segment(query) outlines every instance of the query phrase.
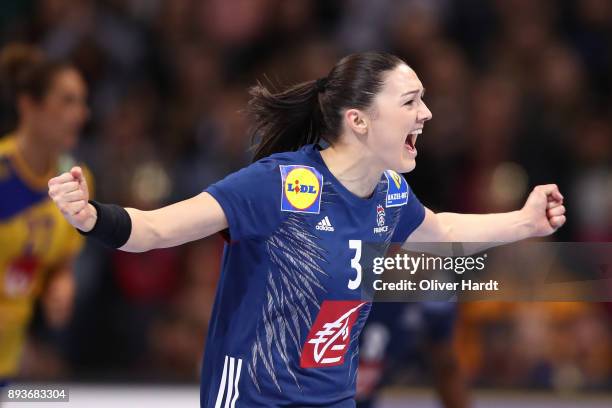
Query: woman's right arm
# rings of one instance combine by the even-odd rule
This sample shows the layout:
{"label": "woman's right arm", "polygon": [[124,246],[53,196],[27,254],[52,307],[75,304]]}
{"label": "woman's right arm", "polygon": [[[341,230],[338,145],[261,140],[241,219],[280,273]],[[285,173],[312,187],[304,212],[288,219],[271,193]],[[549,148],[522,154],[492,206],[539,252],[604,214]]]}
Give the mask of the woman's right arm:
{"label": "woman's right arm", "polygon": [[[228,223],[224,212],[218,202],[209,194],[204,192],[192,198],[153,211],[143,211],[131,208],[126,209],[131,221],[131,231],[128,241],[118,249],[130,252],[142,252],[157,248],[171,247],[202,238],[211,235],[228,227]],[[71,171],[49,180],[49,195],[53,200],[69,223],[83,232],[90,232],[96,224],[98,216],[96,208],[88,202],[89,196],[86,182],[80,167],[74,167]]]}
{"label": "woman's right arm", "polygon": [[131,208],[126,209],[132,221],[132,230],[128,241],[119,249],[131,252],[141,252],[156,248],[163,248],[175,246],[211,235],[228,227],[225,215],[220,205],[209,193],[204,192],[192,198],[152,211],[143,211]]}

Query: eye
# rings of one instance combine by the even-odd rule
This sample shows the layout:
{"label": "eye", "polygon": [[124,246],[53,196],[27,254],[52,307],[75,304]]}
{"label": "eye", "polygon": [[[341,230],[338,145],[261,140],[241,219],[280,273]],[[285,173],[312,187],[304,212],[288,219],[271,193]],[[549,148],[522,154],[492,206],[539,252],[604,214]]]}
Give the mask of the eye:
{"label": "eye", "polygon": [[412,99],[410,100],[405,103],[404,102],[404,106],[412,106],[414,104],[415,100],[416,99]]}

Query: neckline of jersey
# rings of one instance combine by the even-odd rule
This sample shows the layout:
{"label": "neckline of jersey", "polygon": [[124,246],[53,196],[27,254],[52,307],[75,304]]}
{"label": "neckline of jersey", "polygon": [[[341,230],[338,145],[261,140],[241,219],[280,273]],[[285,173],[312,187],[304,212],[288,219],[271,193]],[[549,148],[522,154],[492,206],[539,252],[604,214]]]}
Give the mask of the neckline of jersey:
{"label": "neckline of jersey", "polygon": [[7,145],[10,152],[9,159],[10,159],[17,174],[26,184],[30,189],[38,191],[46,191],[48,187],[47,184],[49,179],[57,174],[57,166],[52,166],[50,170],[45,174],[38,174],[34,172],[18,148],[16,135],[11,133],[5,136]]}
{"label": "neckline of jersey", "polygon": [[320,165],[319,169],[323,174],[324,178],[323,182],[325,183],[325,179],[327,178],[332,181],[338,193],[344,197],[349,204],[357,206],[369,207],[378,200],[381,187],[383,174],[381,174],[381,178],[377,184],[375,189],[370,197],[364,198],[357,196],[345,187],[333,174],[329,169],[323,159],[320,152],[321,147],[317,145],[309,145],[305,150],[318,165]]}

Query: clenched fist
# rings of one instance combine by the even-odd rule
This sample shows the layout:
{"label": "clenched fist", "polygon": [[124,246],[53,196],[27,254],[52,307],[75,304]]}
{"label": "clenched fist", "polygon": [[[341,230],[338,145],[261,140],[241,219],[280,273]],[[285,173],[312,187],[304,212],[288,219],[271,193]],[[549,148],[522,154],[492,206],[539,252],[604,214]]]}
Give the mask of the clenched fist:
{"label": "clenched fist", "polygon": [[536,186],[529,196],[522,210],[521,211],[526,214],[533,228],[532,236],[540,237],[549,235],[553,233],[564,224],[566,220],[565,213],[565,208],[563,204],[563,197],[558,188],[555,184],[544,185]]}
{"label": "clenched fist", "polygon": [[86,232],[90,231],[95,225],[97,218],[96,209],[88,202],[89,198],[89,194],[86,180],[80,167],[73,167],[70,172],[66,172],[48,181],[49,195],[54,202],[71,225],[80,230]]}

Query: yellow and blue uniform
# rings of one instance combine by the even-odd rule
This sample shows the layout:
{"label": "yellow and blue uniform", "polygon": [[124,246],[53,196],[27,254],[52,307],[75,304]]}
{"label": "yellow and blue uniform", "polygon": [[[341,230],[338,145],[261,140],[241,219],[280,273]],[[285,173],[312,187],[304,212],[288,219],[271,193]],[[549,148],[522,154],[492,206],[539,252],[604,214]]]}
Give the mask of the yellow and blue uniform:
{"label": "yellow and blue uniform", "polygon": [[0,379],[12,377],[16,374],[25,337],[36,299],[42,291],[49,272],[63,265],[77,254],[82,246],[84,240],[65,219],[47,195],[47,180],[62,171],[67,171],[75,162],[68,157],[62,157],[55,168],[48,175],[38,176],[33,173],[17,148],[15,137],[9,135],[0,140]]}

